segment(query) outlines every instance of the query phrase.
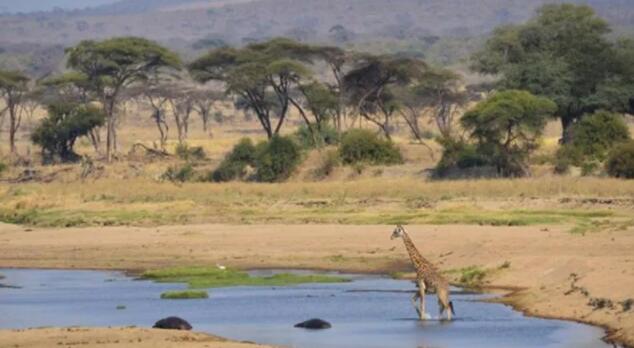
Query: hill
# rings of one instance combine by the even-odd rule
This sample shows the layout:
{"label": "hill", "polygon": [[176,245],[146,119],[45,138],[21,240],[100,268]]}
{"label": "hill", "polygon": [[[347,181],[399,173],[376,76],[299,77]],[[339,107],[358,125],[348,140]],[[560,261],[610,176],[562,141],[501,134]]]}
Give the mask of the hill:
{"label": "hill", "polygon": [[[160,40],[191,40],[214,36],[233,43],[239,43],[245,40],[282,35],[297,36],[306,40],[324,40],[334,35],[332,29],[338,25],[354,34],[396,38],[431,35],[482,35],[500,24],[520,22],[530,17],[538,6],[551,1],[545,0],[483,0],[475,1],[453,0],[129,0],[101,6],[88,10],[50,12],[11,16],[5,16],[0,19],[0,42],[72,43],[82,39],[122,35],[138,35]],[[573,0],[578,3],[586,3],[596,8],[598,12],[617,27],[634,27],[634,2],[626,0]]]}
{"label": "hill", "polygon": [[[83,39],[102,39],[114,36],[141,36],[159,41],[189,57],[215,46],[226,44],[239,45],[278,36],[284,36],[307,42],[326,42],[352,47],[358,50],[383,51],[400,51],[414,53],[441,64],[449,64],[466,55],[481,42],[481,38],[497,26],[525,21],[534,13],[535,9],[551,0],[426,0],[126,0],[82,10],[42,12],[0,16],[0,47],[11,52],[12,45],[21,44],[69,46]],[[589,4],[613,25],[618,33],[629,32],[634,28],[634,2],[627,0],[572,0],[572,2]],[[38,69],[24,65],[20,68],[41,73]],[[6,57],[0,56],[0,66],[7,66]],[[17,60],[13,54],[11,61]]]}

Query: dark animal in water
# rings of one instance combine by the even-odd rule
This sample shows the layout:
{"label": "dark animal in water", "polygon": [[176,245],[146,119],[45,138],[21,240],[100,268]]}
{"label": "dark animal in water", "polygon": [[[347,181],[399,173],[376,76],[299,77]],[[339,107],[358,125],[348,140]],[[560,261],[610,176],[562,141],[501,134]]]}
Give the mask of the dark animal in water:
{"label": "dark animal in water", "polygon": [[294,327],[299,328],[311,329],[313,330],[328,329],[332,327],[330,323],[326,321],[319,319],[311,319],[295,325]]}
{"label": "dark animal in water", "polygon": [[188,331],[192,329],[192,326],[186,321],[180,318],[176,317],[169,317],[160,320],[156,322],[153,328],[162,329],[179,330],[183,330]]}

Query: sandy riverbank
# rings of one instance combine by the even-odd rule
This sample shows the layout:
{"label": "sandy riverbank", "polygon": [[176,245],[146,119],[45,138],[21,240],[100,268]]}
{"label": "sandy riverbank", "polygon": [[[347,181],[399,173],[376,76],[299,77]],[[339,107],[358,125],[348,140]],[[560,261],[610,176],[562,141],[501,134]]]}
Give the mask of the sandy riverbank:
{"label": "sandy riverbank", "polygon": [[266,347],[253,344],[228,341],[224,339],[204,334],[178,331],[159,330],[131,328],[44,328],[42,329],[14,330],[6,330],[0,331],[0,341],[3,347],[20,348],[78,347],[87,348],[95,347],[106,348],[121,348],[125,347],[142,348],[251,348]]}
{"label": "sandy riverbank", "polygon": [[[33,229],[10,225],[0,225],[0,267],[115,269],[138,270],[177,265],[221,264],[241,268],[298,268],[333,269],[360,272],[387,272],[408,270],[408,260],[402,243],[389,241],[392,226],[290,225],[200,225],[145,228],[127,227],[53,229]],[[445,270],[474,266],[492,270],[484,280],[489,285],[523,288],[508,299],[511,304],[534,315],[570,319],[604,326],[610,329],[610,337],[634,346],[634,309],[626,310],[621,304],[634,296],[634,230],[590,234],[583,236],[570,234],[567,227],[504,227],[451,225],[447,226],[409,226],[409,231],[422,253]],[[610,301],[603,308],[589,303],[594,299]],[[39,347],[35,345],[24,345],[20,347]],[[506,263],[508,267],[499,268]]]}

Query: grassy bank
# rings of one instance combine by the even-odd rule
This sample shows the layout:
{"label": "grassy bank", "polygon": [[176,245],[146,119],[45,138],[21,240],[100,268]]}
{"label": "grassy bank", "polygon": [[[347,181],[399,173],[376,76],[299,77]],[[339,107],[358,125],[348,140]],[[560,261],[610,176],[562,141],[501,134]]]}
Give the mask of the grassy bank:
{"label": "grassy bank", "polygon": [[47,227],[186,224],[197,223],[328,223],[351,224],[462,224],[506,226],[565,224],[579,227],[579,232],[612,228],[626,220],[634,205],[634,182],[602,178],[545,177],[537,179],[434,182],[411,179],[390,179],[380,178],[346,182],[263,184],[234,183],[222,184],[186,184],[179,186],[147,179],[121,180],[107,179],[86,183],[68,183],[0,185],[0,221],[10,223]]}
{"label": "grassy bank", "polygon": [[205,299],[209,297],[208,293],[206,291],[188,290],[182,291],[168,291],[161,294],[161,299],[177,300],[192,299]]}
{"label": "grassy bank", "polygon": [[177,267],[144,272],[141,277],[159,282],[174,283],[184,283],[188,284],[190,288],[212,288],[236,286],[281,286],[294,285],[308,283],[336,283],[349,281],[346,278],[316,274],[308,275],[301,275],[286,273],[277,274],[265,277],[254,277],[244,272],[228,269],[220,269],[216,267]]}

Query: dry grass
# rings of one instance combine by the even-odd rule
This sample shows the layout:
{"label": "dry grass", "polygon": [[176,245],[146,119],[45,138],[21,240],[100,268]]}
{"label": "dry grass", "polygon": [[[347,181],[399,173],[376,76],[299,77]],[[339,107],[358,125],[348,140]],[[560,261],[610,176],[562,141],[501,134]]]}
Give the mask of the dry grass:
{"label": "dry grass", "polygon": [[369,224],[414,223],[449,224],[457,223],[489,225],[571,224],[588,223],[595,219],[615,219],[619,221],[630,213],[634,204],[634,182],[613,179],[596,178],[547,177],[538,179],[429,182],[418,179],[392,179],[380,178],[333,182],[272,184],[234,183],[221,184],[189,183],[178,186],[143,178],[123,180],[117,179],[104,179],[86,183],[77,182],[42,184],[0,185],[0,221],[46,226],[106,225],[147,225],[212,222],[223,223],[324,223]]}
{"label": "dry grass", "polygon": [[[230,223],[301,223],[390,224],[395,222],[445,224],[459,223],[492,225],[571,224],[584,231],[617,224],[632,211],[634,196],[634,183],[609,178],[580,178],[551,176],[549,166],[535,166],[536,178],[516,180],[502,180],[427,181],[425,171],[433,167],[440,156],[440,147],[432,141],[433,155],[423,146],[411,143],[404,128],[395,137],[404,155],[406,164],[389,167],[366,167],[360,175],[354,168],[339,167],[320,182],[307,182],[315,179],[314,170],[320,165],[323,154],[316,153],[308,154],[306,162],[287,184],[228,183],[224,184],[190,183],[178,185],[156,181],[169,166],[183,164],[176,158],[157,161],[122,161],[107,165],[99,163],[104,169],[84,182],[80,178],[81,169],[76,165],[36,167],[43,175],[57,174],[51,184],[34,183],[15,185],[0,183],[0,221],[45,226],[109,225],[148,225],[215,222]],[[214,137],[204,133],[197,117],[193,115],[189,145],[203,147],[208,160],[195,166],[199,174],[213,169],[240,138],[248,136],[256,140],[264,138],[256,121],[246,122],[241,114],[224,107],[223,113],[231,116],[225,124],[212,124]],[[125,153],[137,142],[151,147],[157,134],[146,110],[132,108],[123,120],[119,133],[121,153]],[[548,126],[540,151],[545,157],[553,154],[560,128],[555,122]],[[78,152],[94,156],[89,142],[85,138],[77,144]],[[20,136],[19,148],[22,155],[28,152],[28,133]],[[4,177],[17,177],[24,168],[12,167]],[[167,150],[173,152],[177,141],[168,142]],[[284,129],[287,134],[295,129],[290,122]],[[31,150],[32,163],[37,163],[37,152]],[[587,216],[587,212],[597,212],[600,216]],[[602,217],[609,222],[595,222]],[[608,209],[611,216],[603,216]]]}

